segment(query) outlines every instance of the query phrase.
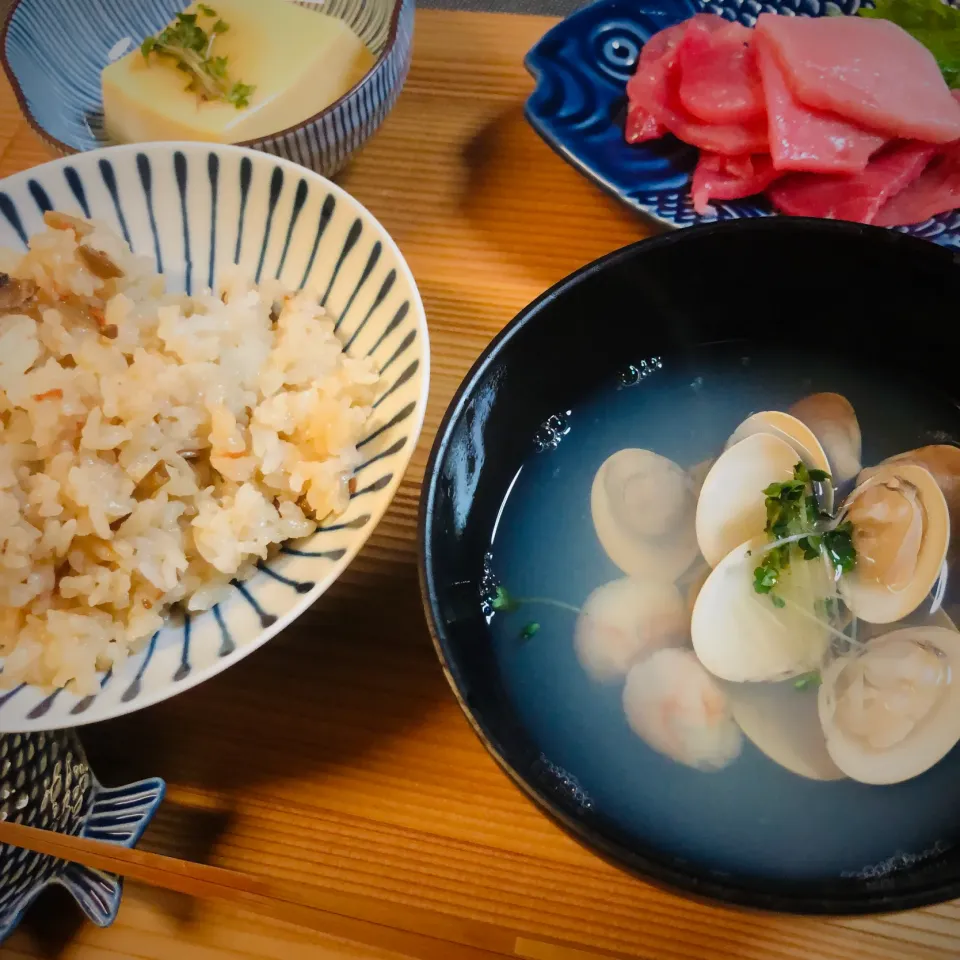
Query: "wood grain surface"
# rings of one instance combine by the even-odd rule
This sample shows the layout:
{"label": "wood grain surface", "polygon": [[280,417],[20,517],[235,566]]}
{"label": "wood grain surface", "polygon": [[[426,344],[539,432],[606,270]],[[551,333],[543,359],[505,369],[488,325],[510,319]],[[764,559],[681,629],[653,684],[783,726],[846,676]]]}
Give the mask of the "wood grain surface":
{"label": "wood grain surface", "polygon": [[[928,960],[960,957],[960,904],[882,918],[834,921],[759,915],[694,904],[631,879],[578,846],[530,805],[488,757],[462,717],[436,662],[421,611],[415,565],[418,492],[430,443],[455,387],[486,343],[526,303],[581,264],[644,235],[647,227],[574,173],[524,123],[521,106],[531,87],[521,56],[553,22],[544,18],[424,11],[418,13],[414,69],[393,116],[340,181],[379,217],[409,259],[426,303],[433,348],[431,399],[421,443],[389,514],[342,580],[290,629],[227,673],[152,709],[82,731],[94,768],[107,784],[157,774],[169,782],[168,796],[141,847],[287,884],[300,903],[277,902],[276,920],[255,919],[239,904],[207,903],[129,884],[117,924],[103,931],[83,923],[62,891],[44,896],[0,953],[0,958],[117,958],[389,960],[398,956],[437,960],[478,960],[506,955],[534,960],[592,960],[604,956],[670,960]],[[0,178],[48,159],[43,148],[21,123],[8,88],[0,85]]]}

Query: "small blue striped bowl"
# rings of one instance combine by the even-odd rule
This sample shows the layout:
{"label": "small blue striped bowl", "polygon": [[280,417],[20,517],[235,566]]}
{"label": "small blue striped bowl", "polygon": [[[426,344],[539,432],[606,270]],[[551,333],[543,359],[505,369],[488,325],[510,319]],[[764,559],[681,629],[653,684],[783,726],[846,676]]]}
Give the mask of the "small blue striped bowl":
{"label": "small blue striped bowl", "polygon": [[346,511],[306,539],[288,543],[213,609],[194,616],[175,616],[118,670],[103,674],[97,695],[80,697],[65,689],[52,691],[26,685],[0,691],[0,732],[49,730],[99,721],[146,707],[195,686],[251,653],[288,625],[324,593],[356,555],[386,511],[412,455],[423,421],[429,382],[429,340],[424,308],[409,268],[389,234],[366,209],[336,185],[296,164],[240,147],[183,142],[110,147],[51,162],[0,181],[0,247],[24,248],[30,235],[44,229],[43,215],[49,208],[102,221],[127,239],[134,252],[150,257],[166,278],[168,290],[190,292],[215,285],[219,270],[237,263],[256,281],[277,278],[291,290],[309,286],[337,319],[337,328],[349,355],[373,357],[382,376],[368,435],[358,444],[364,459],[355,476],[355,488]]}
{"label": "small blue striped bowl", "polygon": [[[42,140],[61,156],[110,145],[103,128],[101,72],[114,56],[160,30],[189,4],[183,0],[14,0],[0,34],[0,59],[26,119]],[[375,64],[360,82],[327,109],[297,125],[270,136],[237,144],[293,161],[328,177],[334,175],[379,127],[395,103],[410,67],[415,0],[304,0],[298,5],[336,17],[347,23],[377,57]]]}

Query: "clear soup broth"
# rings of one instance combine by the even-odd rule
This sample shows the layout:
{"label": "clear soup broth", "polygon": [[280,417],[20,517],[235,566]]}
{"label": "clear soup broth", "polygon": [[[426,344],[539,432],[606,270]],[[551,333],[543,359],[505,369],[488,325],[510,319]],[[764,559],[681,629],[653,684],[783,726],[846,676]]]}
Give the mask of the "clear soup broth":
{"label": "clear soup broth", "polygon": [[[876,877],[951,848],[960,837],[960,751],[949,747],[960,739],[960,696],[948,653],[922,642],[890,649],[870,646],[880,637],[910,625],[950,630],[960,617],[958,586],[948,579],[945,560],[910,616],[876,624],[850,614],[842,592],[830,595],[822,657],[803,644],[791,674],[763,681],[721,678],[704,667],[690,637],[690,609],[700,601],[695,589],[710,570],[699,551],[688,566],[666,561],[660,573],[636,575],[634,585],[662,577],[682,598],[685,621],[666,641],[635,641],[638,651],[587,651],[574,642],[579,617],[594,590],[626,576],[599,540],[591,498],[596,475],[611,455],[628,447],[652,451],[687,471],[717,457],[740,424],[758,411],[786,411],[803,398],[822,391],[843,394],[857,413],[865,468],[920,446],[960,441],[960,413],[953,402],[890,370],[856,369],[845,360],[766,351],[751,343],[726,343],[701,349],[679,366],[666,357],[638,361],[608,385],[553,417],[532,440],[530,454],[507,491],[491,538],[485,606],[505,688],[548,762],[574,778],[595,810],[642,843],[724,873],[786,879]],[[778,725],[805,725],[814,773],[798,774],[774,742],[765,752],[755,744]],[[716,650],[724,671],[736,637],[714,638],[710,632],[725,618],[711,609],[699,616],[704,650]],[[831,512],[821,509],[819,530],[840,524],[852,511],[853,478],[837,487]],[[851,673],[832,678],[831,728],[843,742],[827,751],[820,692],[838,658]],[[854,573],[837,573],[830,557],[804,558],[793,541],[789,569],[828,570],[831,590]],[[742,565],[763,616],[779,616],[776,587],[767,595],[755,591],[754,569],[767,554],[760,549]],[[746,686],[766,691],[761,706],[735,720],[730,692]],[[937,510],[917,500],[922,536],[936,537]],[[902,539],[907,553],[919,542],[907,519]],[[633,726],[625,713],[624,686],[631,686]],[[909,559],[901,580],[909,580],[923,563]],[[864,578],[873,568],[866,553],[856,561]],[[741,650],[732,672],[753,667]],[[869,539],[856,532],[849,538],[868,551]],[[656,670],[647,661],[667,649]],[[660,628],[644,625],[648,639]],[[763,488],[751,492],[764,504]],[[891,702],[896,716],[887,730]]]}

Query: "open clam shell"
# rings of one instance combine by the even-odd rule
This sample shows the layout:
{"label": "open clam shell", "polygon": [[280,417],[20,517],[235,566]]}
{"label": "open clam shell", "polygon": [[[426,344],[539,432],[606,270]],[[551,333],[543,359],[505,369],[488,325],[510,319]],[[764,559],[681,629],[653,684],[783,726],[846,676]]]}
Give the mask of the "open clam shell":
{"label": "open clam shell", "polygon": [[826,563],[818,561],[795,561],[782,575],[777,589],[784,606],[776,607],[769,596],[755,593],[753,573],[767,544],[765,538],[757,537],[732,550],[712,571],[697,596],[691,622],[691,634],[694,650],[705,668],[722,679],[738,682],[775,681],[797,676],[818,668],[827,650],[831,634],[830,625],[815,614],[825,597],[832,596],[833,585]]}
{"label": "open clam shell", "polygon": [[729,448],[717,459],[704,480],[696,508],[696,538],[701,552],[709,565],[713,568],[738,545],[763,533],[766,523],[764,489],[772,483],[791,479],[798,457],[793,447],[780,437],[761,432],[749,436]]}
{"label": "open clam shell", "polygon": [[947,501],[955,528],[960,528],[960,447],[946,444],[937,444],[922,447],[896,455],[887,459],[878,467],[864,468],[858,478],[858,483],[862,483],[874,476],[877,470],[890,463],[912,464],[925,468],[932,475]]}
{"label": "open clam shell", "polygon": [[733,717],[745,735],[766,756],[792,773],[811,779],[827,781],[841,779],[846,776],[830,758],[818,713],[818,690],[814,687],[797,690],[792,680],[778,683],[720,683],[727,696]]}
{"label": "open clam shell", "polygon": [[846,656],[838,657],[825,667],[818,697],[818,711],[830,757],[842,771],[855,780],[872,784],[898,783],[923,773],[946,755],[960,739],[960,685],[955,681],[960,664],[960,632],[936,626],[902,628],[871,639],[868,644]]}
{"label": "open clam shell", "polygon": [[[826,453],[816,435],[804,422],[789,414],[781,411],[761,411],[749,417],[738,426],[727,442],[728,449],[748,437],[763,434],[773,435],[790,445],[799,459],[809,468],[831,473],[830,463]],[[818,486],[818,495],[822,508],[827,512],[831,512],[833,507],[833,485],[829,481]]]}
{"label": "open clam shell", "polygon": [[839,485],[852,480],[861,471],[861,459],[862,441],[860,426],[853,407],[845,397],[836,393],[817,393],[806,397],[791,406],[788,412],[809,427],[818,440],[828,459],[834,484]]}
{"label": "open clam shell", "polygon": [[840,579],[839,590],[844,600],[856,616],[871,623],[890,623],[901,619],[916,609],[930,592],[941,572],[950,541],[950,517],[946,500],[932,473],[916,464],[893,461],[874,468],[869,478],[855,488],[844,503],[843,514],[853,524],[853,539],[857,554],[856,568]]}
{"label": "open clam shell", "polygon": [[618,451],[603,463],[595,476],[591,491],[591,510],[595,531],[607,555],[622,571],[632,576],[653,576],[665,580],[673,580],[691,565],[697,553],[695,526],[695,495],[691,479],[685,471],[674,462],[651,451],[631,448]]}

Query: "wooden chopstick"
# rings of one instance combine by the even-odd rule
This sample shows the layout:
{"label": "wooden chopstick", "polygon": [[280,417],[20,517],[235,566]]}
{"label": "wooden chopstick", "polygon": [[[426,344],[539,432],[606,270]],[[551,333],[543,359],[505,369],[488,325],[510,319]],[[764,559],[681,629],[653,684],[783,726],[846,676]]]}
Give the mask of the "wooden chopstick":
{"label": "wooden chopstick", "polygon": [[615,958],[623,956],[606,952],[584,952],[581,946],[495,925],[354,894],[248,875],[238,871],[187,861],[108,843],[0,821],[0,842],[44,854],[201,899],[221,900],[244,906],[254,912],[348,940],[426,960],[492,960],[501,956],[518,957],[517,944],[536,942],[559,956],[580,950],[580,957]]}

